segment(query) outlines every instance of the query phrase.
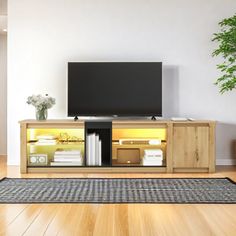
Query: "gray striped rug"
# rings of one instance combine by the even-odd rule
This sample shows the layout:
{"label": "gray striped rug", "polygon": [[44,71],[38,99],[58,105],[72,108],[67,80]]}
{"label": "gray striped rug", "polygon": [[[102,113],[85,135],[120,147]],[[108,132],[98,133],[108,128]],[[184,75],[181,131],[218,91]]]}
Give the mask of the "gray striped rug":
{"label": "gray striped rug", "polygon": [[228,178],[27,178],[5,178],[0,181],[0,203],[225,203],[236,203],[236,184]]}

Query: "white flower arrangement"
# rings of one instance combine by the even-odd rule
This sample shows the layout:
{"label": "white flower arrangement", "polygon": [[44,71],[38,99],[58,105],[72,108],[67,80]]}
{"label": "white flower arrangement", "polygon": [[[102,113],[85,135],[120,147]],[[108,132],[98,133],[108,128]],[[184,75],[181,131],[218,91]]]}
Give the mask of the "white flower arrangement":
{"label": "white flower arrangement", "polygon": [[33,95],[28,97],[27,100],[27,104],[31,104],[32,105],[38,110],[45,110],[51,108],[54,104],[55,106],[55,98],[49,97],[47,93],[45,96],[39,95]]}

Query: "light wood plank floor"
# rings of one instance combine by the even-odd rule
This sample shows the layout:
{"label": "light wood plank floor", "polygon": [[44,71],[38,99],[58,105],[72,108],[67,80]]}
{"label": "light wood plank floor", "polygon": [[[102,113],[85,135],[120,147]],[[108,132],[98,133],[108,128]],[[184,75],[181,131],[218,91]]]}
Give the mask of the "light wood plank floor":
{"label": "light wood plank floor", "polygon": [[[124,236],[150,236],[173,236],[177,235],[184,236],[210,236],[217,235],[222,236],[227,235],[232,236],[236,236],[236,205],[199,204],[195,205],[185,204],[111,204],[109,205],[103,204],[17,204],[13,205],[7,204],[0,204],[0,235],[34,235],[32,236],[45,235],[51,236],[58,235],[69,236],[74,235],[85,236],[83,235],[104,236],[111,236],[115,235]],[[7,176],[8,177],[84,177],[225,177],[229,177],[236,181],[236,167],[223,167],[217,168],[217,172],[213,174],[69,174],[27,174],[21,175],[17,166],[6,167],[5,157],[0,157],[0,178]]]}

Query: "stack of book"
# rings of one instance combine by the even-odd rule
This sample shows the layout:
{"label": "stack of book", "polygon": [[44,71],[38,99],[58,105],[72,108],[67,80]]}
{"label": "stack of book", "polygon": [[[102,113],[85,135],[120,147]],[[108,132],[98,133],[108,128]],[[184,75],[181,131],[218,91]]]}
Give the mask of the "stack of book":
{"label": "stack of book", "polygon": [[82,155],[80,150],[64,149],[57,149],[54,155],[54,160],[55,161],[51,162],[51,166],[79,166],[83,165],[83,160]]}
{"label": "stack of book", "polygon": [[143,165],[148,166],[162,166],[163,164],[163,151],[160,149],[148,149],[144,150],[144,152]]}
{"label": "stack of book", "polygon": [[56,137],[52,135],[39,135],[41,136],[37,136],[37,140],[38,140],[36,143],[36,145],[56,145],[57,143]]}
{"label": "stack of book", "polygon": [[87,135],[86,147],[86,151],[87,155],[86,158],[86,162],[87,166],[101,166],[102,164],[102,144],[100,138],[99,140],[99,135],[93,133]]}

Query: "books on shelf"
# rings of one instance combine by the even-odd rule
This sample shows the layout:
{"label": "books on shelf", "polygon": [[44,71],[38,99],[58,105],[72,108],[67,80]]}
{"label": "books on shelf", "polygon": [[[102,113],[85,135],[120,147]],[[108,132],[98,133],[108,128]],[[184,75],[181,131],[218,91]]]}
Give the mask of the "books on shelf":
{"label": "books on shelf", "polygon": [[147,157],[158,157],[163,158],[163,151],[160,149],[148,149],[144,150],[144,156]]}
{"label": "books on shelf", "polygon": [[143,160],[143,166],[163,166],[163,161],[149,161]]}
{"label": "books on shelf", "polygon": [[51,166],[79,166],[83,165],[83,159],[81,151],[76,149],[57,149],[54,154],[54,160],[55,161],[51,162]]}
{"label": "books on shelf", "polygon": [[38,135],[36,138],[39,140],[43,139],[44,140],[52,140],[56,139],[56,136],[52,135]]}
{"label": "books on shelf", "polygon": [[39,140],[35,143],[38,145],[56,145],[57,143],[57,141],[55,140]]}
{"label": "books on shelf", "polygon": [[55,145],[57,144],[57,140],[55,136],[51,135],[39,135],[38,137],[37,135],[37,139],[38,141],[34,144],[39,145]]}
{"label": "books on shelf", "polygon": [[71,162],[65,161],[67,162],[51,162],[51,166],[81,166],[82,164],[82,162]]}
{"label": "books on shelf", "polygon": [[81,155],[81,151],[77,149],[58,149],[55,151],[55,155],[62,156],[67,155],[71,156],[72,155]]}
{"label": "books on shelf", "polygon": [[143,165],[148,166],[162,166],[163,164],[163,151],[160,149],[146,149],[145,151],[144,149]]}
{"label": "books on shelf", "polygon": [[98,134],[93,133],[87,135],[86,148],[86,154],[87,152],[86,160],[86,164],[89,166],[101,166],[102,164],[102,143],[100,139]]}

